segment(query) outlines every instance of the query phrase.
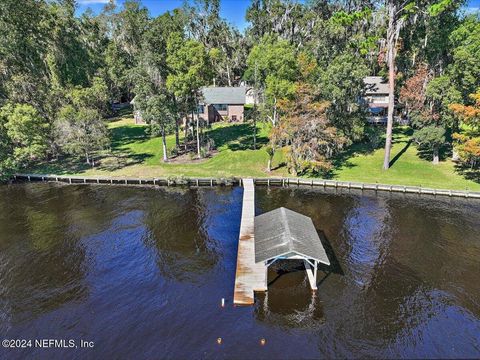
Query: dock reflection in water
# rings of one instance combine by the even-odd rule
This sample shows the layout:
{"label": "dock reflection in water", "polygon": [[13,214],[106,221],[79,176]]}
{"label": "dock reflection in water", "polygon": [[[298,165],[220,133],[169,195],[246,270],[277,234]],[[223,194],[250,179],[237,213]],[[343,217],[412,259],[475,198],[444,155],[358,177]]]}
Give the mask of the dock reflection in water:
{"label": "dock reflection in water", "polygon": [[[0,358],[50,357],[55,358],[216,358],[447,357],[480,357],[480,351],[480,202],[388,194],[348,193],[306,188],[256,188],[257,215],[282,206],[311,217],[329,255],[333,267],[321,268],[319,290],[312,295],[301,264],[278,263],[269,272],[269,292],[264,296],[258,296],[254,307],[233,307],[232,300],[242,196],[242,188],[185,189],[133,188],[118,186],[63,186],[37,183],[0,186],[0,332],[4,338],[81,339],[95,342],[95,349],[0,349]],[[226,307],[220,307],[221,298],[226,298]]]}

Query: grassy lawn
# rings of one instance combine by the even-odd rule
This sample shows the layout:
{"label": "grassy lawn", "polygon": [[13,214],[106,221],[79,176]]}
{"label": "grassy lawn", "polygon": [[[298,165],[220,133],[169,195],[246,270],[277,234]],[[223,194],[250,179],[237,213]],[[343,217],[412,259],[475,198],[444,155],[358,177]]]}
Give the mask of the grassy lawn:
{"label": "grassy lawn", "polygon": [[[163,163],[161,137],[152,138],[147,135],[145,126],[135,125],[130,117],[125,117],[112,120],[108,124],[111,132],[111,149],[100,154],[100,165],[93,169],[84,163],[83,159],[75,159],[69,158],[42,164],[31,170],[31,172],[44,173],[85,175],[158,177],[171,176],[204,177],[228,177],[237,176],[268,177],[289,176],[283,163],[281,151],[277,151],[273,163],[274,169],[270,174],[265,170],[268,157],[262,146],[266,143],[268,130],[265,125],[259,124],[257,138],[259,150],[252,150],[252,127],[251,123],[229,124],[214,124],[207,134],[214,140],[217,151],[212,157],[200,160],[183,159],[183,161],[174,160],[168,163]],[[387,171],[382,171],[383,155],[383,148],[369,149],[364,145],[355,145],[335,161],[335,167],[329,177],[338,180],[393,184],[413,185],[427,187],[459,189],[480,190],[480,182],[469,180],[455,171],[454,163],[446,159],[436,166],[424,158],[413,144],[409,143],[407,129],[396,129],[392,153],[392,167]],[[167,137],[167,148],[172,149],[175,144],[174,134]]]}
{"label": "grassy lawn", "polygon": [[353,146],[346,156],[339,160],[332,176],[336,179],[347,181],[359,181],[371,183],[410,185],[436,188],[480,190],[480,183],[468,180],[455,170],[455,165],[450,159],[446,158],[437,165],[433,165],[430,160],[431,154],[419,152],[416,146],[410,142],[407,129],[395,129],[391,158],[391,168],[387,171],[382,170],[384,152],[383,148],[373,150],[367,150],[361,146]]}

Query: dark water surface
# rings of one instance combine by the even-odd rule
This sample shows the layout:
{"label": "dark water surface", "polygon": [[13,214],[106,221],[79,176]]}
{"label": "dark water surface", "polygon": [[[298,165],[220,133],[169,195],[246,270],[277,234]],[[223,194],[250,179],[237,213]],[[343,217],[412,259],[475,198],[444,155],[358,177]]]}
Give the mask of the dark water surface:
{"label": "dark water surface", "polygon": [[[416,357],[480,357],[480,202],[397,195],[337,194],[308,189],[256,189],[257,214],[282,206],[310,215],[327,248],[332,264],[329,275],[321,271],[318,294],[312,296],[303,268],[297,264],[280,264],[269,273],[270,286],[267,296],[258,296],[255,307],[232,307],[232,300],[242,194],[242,188],[162,189],[104,186],[61,186],[50,184],[19,184],[0,187],[0,339],[68,339],[94,341],[94,349],[0,349],[0,358],[96,358],[100,359],[187,358],[247,358]],[[223,296],[226,300],[226,308],[219,306]],[[263,337],[267,344],[259,345]]]}

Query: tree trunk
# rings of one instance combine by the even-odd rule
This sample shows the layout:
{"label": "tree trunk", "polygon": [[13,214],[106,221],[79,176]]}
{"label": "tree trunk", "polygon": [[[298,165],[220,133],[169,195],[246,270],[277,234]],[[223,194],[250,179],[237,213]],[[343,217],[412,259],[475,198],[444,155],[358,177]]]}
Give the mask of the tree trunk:
{"label": "tree trunk", "polygon": [[276,126],[277,114],[277,108],[276,103],[277,105],[277,100],[275,96],[274,100],[273,113],[273,126]]}
{"label": "tree trunk", "polygon": [[228,86],[230,87],[232,86],[231,77],[230,67],[229,66],[227,61],[227,72]]}
{"label": "tree trunk", "polygon": [[87,152],[85,152],[86,160],[86,162],[89,166],[90,164],[90,160],[89,153]]}
{"label": "tree trunk", "polygon": [[178,119],[175,119],[175,133],[176,147],[178,148],[180,146],[179,131],[179,123]]}
{"label": "tree trunk", "polygon": [[256,106],[255,104],[254,110],[253,127],[253,148],[255,151],[257,147],[256,144],[256,134],[257,130],[256,125],[257,125],[256,116]]}
{"label": "tree trunk", "polygon": [[164,162],[168,162],[167,150],[166,137],[165,128],[163,124],[162,125],[162,140],[163,156],[163,160]]}
{"label": "tree trunk", "polygon": [[200,140],[199,123],[199,116],[197,116],[196,119],[196,129],[197,147],[197,154],[199,158],[201,158],[200,145]]}
{"label": "tree trunk", "polygon": [[175,96],[173,96],[173,101],[175,110],[174,114],[175,120],[175,134],[176,148],[178,149],[180,146],[180,134],[179,136],[180,128],[180,121],[182,121],[181,118],[182,120],[181,112],[178,111],[178,105],[177,100]]}
{"label": "tree trunk", "polygon": [[267,167],[267,171],[270,172],[271,172],[272,164],[272,160],[271,156],[268,160]]}
{"label": "tree trunk", "polygon": [[387,34],[388,67],[389,69],[389,97],[388,112],[386,136],[383,170],[388,170],[390,166],[390,158],[392,143],[393,118],[394,116],[394,100],[395,78],[395,45],[396,23],[395,19],[397,10],[397,6],[395,5],[394,1],[390,1],[388,10],[389,14],[389,22]]}
{"label": "tree trunk", "polygon": [[434,146],[433,149],[433,161],[432,161],[434,165],[438,165],[439,163],[439,148],[438,146]]}
{"label": "tree trunk", "polygon": [[253,121],[254,128],[253,135],[253,147],[255,151],[256,149],[256,135],[257,127],[256,129],[257,115],[257,90],[258,86],[257,81],[257,73],[258,67],[256,62],[255,65],[255,71],[254,76],[255,82],[253,90],[254,92],[254,102]]}
{"label": "tree trunk", "polygon": [[184,141],[185,151],[187,151],[188,132],[188,113],[185,113],[185,119],[184,136]]}

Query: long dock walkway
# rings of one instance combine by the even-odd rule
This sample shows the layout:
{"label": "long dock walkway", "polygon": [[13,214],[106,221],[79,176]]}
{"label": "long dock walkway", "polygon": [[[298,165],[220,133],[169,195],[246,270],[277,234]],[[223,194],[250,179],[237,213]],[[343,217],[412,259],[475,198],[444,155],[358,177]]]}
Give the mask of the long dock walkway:
{"label": "long dock walkway", "polygon": [[266,276],[267,269],[263,263],[255,264],[255,246],[254,229],[255,207],[255,192],[253,179],[242,179],[244,189],[241,222],[239,238],[235,281],[234,298],[234,304],[239,305],[250,305],[254,304],[254,291],[267,291]]}

